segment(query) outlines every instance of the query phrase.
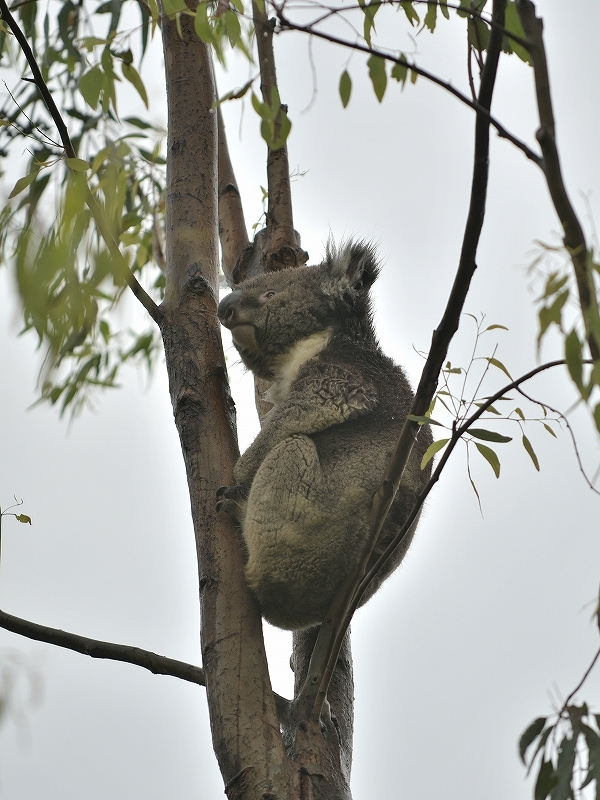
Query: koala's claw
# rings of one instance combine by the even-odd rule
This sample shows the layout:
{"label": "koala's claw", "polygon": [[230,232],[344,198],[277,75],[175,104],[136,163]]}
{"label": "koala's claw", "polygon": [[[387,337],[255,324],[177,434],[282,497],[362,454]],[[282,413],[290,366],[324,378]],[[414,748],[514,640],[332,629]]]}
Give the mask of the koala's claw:
{"label": "koala's claw", "polygon": [[232,486],[223,486],[218,489],[216,494],[217,496],[216,510],[219,512],[223,511],[227,513],[233,511],[240,503],[242,501],[246,499],[246,493],[244,487],[241,485],[236,485]]}

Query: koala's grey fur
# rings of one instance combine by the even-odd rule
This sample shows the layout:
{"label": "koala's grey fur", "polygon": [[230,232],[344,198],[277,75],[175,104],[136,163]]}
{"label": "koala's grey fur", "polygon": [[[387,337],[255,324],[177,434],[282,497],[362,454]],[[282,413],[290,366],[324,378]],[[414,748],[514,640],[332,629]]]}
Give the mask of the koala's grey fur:
{"label": "koala's grey fur", "polygon": [[[244,364],[257,376],[274,381],[266,398],[275,404],[264,420],[262,430],[234,467],[234,478],[238,486],[223,491],[219,507],[233,513],[240,524],[248,550],[247,579],[266,620],[285,629],[300,629],[322,621],[342,580],[355,571],[367,538],[370,506],[414,396],[404,372],[381,351],[375,335],[370,307],[369,289],[379,273],[372,247],[362,243],[351,243],[336,251],[329,247],[325,261],[318,266],[295,268],[264,274],[241,283],[219,303],[218,317],[230,331]],[[407,517],[416,496],[429,477],[429,470],[422,471],[419,463],[432,438],[427,427],[421,431],[374,553],[376,558]],[[365,594],[363,603],[401,562],[414,533],[416,522],[380,575],[372,581]]]}

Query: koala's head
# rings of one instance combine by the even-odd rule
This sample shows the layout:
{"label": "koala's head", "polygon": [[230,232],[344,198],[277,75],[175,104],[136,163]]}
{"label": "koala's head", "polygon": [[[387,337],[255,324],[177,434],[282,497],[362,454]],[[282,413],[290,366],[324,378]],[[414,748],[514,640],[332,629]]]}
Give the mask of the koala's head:
{"label": "koala's head", "polygon": [[343,333],[352,338],[362,340],[374,337],[370,308],[369,289],[377,277],[378,269],[373,247],[361,242],[351,242],[336,250],[328,245],[325,261],[319,265],[294,268],[263,274],[240,283],[219,303],[218,314],[220,322],[231,331],[234,343],[245,365],[260,377],[272,379],[275,360],[299,341],[320,331],[332,330],[332,334]]}

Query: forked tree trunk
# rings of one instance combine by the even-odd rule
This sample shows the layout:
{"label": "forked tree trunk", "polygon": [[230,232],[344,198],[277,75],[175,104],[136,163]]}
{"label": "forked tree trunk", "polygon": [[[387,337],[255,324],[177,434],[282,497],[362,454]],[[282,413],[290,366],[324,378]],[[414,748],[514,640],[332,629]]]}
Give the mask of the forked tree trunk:
{"label": "forked tree trunk", "polygon": [[[230,397],[216,311],[217,301],[218,232],[217,119],[213,76],[209,50],[196,36],[191,17],[181,15],[179,25],[162,15],[168,106],[166,256],[166,291],[161,325],[174,414],[186,467],[199,564],[202,656],[206,677],[213,743],[229,799],[241,800],[348,800],[349,748],[339,741],[351,741],[351,720],[342,714],[326,715],[323,723],[309,726],[289,717],[289,704],[280,697],[278,706],[270,685],[259,610],[243,579],[244,556],[239,533],[224,514],[215,514],[216,488],[231,483],[232,469],[238,454],[235,436],[235,410]],[[305,666],[310,649],[296,649],[297,675]],[[244,242],[244,233],[228,229],[229,241]],[[223,181],[221,189],[222,208],[231,207],[223,198]]]}

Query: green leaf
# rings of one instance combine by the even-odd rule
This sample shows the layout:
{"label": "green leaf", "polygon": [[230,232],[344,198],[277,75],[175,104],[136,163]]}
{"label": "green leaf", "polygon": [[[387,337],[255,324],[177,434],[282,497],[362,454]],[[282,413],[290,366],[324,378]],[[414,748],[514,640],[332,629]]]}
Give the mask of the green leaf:
{"label": "green leaf", "polygon": [[223,16],[223,19],[230,44],[232,48],[236,47],[241,37],[241,28],[238,16],[234,11],[228,9]]}
{"label": "green leaf", "polygon": [[344,70],[340,78],[339,88],[339,92],[343,107],[346,108],[348,105],[350,99],[352,87],[352,83],[351,78],[347,70]]}
{"label": "green leaf", "polygon": [[520,419],[524,421],[525,419],[524,413],[523,412],[520,407],[516,407],[514,411],[520,418]]}
{"label": "green leaf", "polygon": [[[525,32],[522,26],[516,5],[514,0],[510,0],[505,10],[505,16],[504,27],[510,32],[522,39],[527,39]],[[516,54],[522,61],[531,65],[532,63],[531,55],[527,49],[510,37],[505,37],[504,41],[505,51],[512,52]]]}
{"label": "green leaf", "polygon": [[555,785],[557,781],[557,777],[554,771],[553,766],[551,761],[542,760],[535,787],[534,794],[534,800],[546,800],[552,789]]}
{"label": "green leaf", "polygon": [[541,308],[539,312],[540,330],[538,337],[538,345],[549,326],[554,323],[560,327],[562,322],[562,309],[566,302],[569,296],[569,289],[564,289],[556,298],[550,306]]}
{"label": "green leaf", "polygon": [[593,413],[596,426],[598,431],[600,432],[600,403],[596,405]]}
{"label": "green leaf", "polygon": [[214,40],[214,36],[208,17],[207,6],[207,2],[200,2],[196,8],[194,23],[196,33],[201,40],[202,41],[207,44],[211,44]]}
{"label": "green leaf", "polygon": [[384,96],[387,84],[386,64],[384,59],[379,56],[373,55],[368,59],[367,63],[369,70],[369,75],[378,101],[381,102]]}
{"label": "green leaf", "polygon": [[540,467],[538,459],[529,439],[523,434],[522,438],[522,442],[525,449],[529,455],[535,467],[538,472],[540,471]]}
{"label": "green leaf", "polygon": [[583,383],[583,371],[582,344],[574,328],[568,335],[565,340],[565,357],[568,369],[572,379],[582,394],[583,396],[587,390]]}
{"label": "green leaf", "polygon": [[125,62],[122,62],[122,72],[124,77],[134,86],[147,109],[148,107],[148,96],[143,82],[140,75],[133,65]]}
{"label": "green leaf", "polygon": [[80,172],[84,172],[91,168],[86,160],[79,158],[73,157],[71,158],[65,158],[67,164],[73,171]]}
{"label": "green leaf", "polygon": [[541,733],[546,723],[546,718],[539,717],[532,722],[525,730],[521,736],[519,742],[519,753],[522,763],[526,764],[525,756],[528,748]]}
{"label": "green leaf", "polygon": [[18,179],[8,197],[10,199],[21,193],[25,189],[35,180],[40,170],[37,170],[19,179]]}
{"label": "green leaf", "polygon": [[408,64],[402,55],[397,63],[396,62],[392,68],[391,73],[391,77],[392,77],[399,82],[404,86],[408,75]]}
{"label": "green leaf", "polygon": [[[497,410],[494,406],[489,406],[485,409],[486,413],[491,413],[495,415],[502,416],[501,412]],[[476,402],[475,404],[478,408],[482,408],[481,407],[486,404],[482,402]]]}
{"label": "green leaf", "polygon": [[271,150],[276,151],[284,146],[291,130],[292,124],[283,108],[280,110],[279,121],[279,136],[270,143],[267,141]]}
{"label": "green leaf", "polygon": [[469,471],[468,475],[470,482],[470,483],[475,494],[477,499],[480,511],[483,515],[480,496],[475,483],[472,478],[472,477]]}
{"label": "green leaf", "polygon": [[548,277],[542,298],[545,299],[559,292],[564,287],[570,277],[567,275],[560,276],[558,272],[553,272]]}
{"label": "green leaf", "polygon": [[368,46],[371,47],[371,32],[375,27],[375,21],[374,23],[375,16],[381,6],[381,0],[372,0],[372,2],[366,5],[361,4],[363,12],[365,16],[363,34],[365,40]]}
{"label": "green leaf", "polygon": [[79,91],[88,105],[94,110],[97,108],[101,91],[103,87],[104,78],[104,74],[99,66],[95,66],[81,77],[79,81]]}
{"label": "green leaf", "polygon": [[431,418],[426,416],[414,415],[407,415],[409,420],[417,422],[421,425],[425,424],[429,424],[436,425],[444,427],[441,423]]}
{"label": "green leaf", "polygon": [[122,119],[123,121],[138,128],[143,130],[150,129],[154,127],[152,124],[137,117],[127,117]]}
{"label": "green leaf", "polygon": [[548,739],[550,735],[555,729],[556,725],[548,725],[542,733],[539,739],[535,749],[532,755],[531,755],[527,772],[527,776],[528,776],[539,753],[544,751],[545,746]]}
{"label": "green leaf", "polygon": [[494,366],[499,369],[506,374],[508,378],[512,381],[512,377],[507,369],[503,363],[497,359],[492,357],[485,358],[490,365]]}
{"label": "green leaf", "polygon": [[419,24],[420,19],[412,4],[409,0],[401,0],[399,6],[403,9],[405,13],[407,18],[411,25]]}
{"label": "green leaf", "polygon": [[423,456],[421,463],[421,469],[423,470],[425,467],[438,451],[439,451],[448,443],[449,439],[448,438],[435,441],[430,445]]}
{"label": "green leaf", "polygon": [[468,21],[468,36],[469,42],[473,48],[480,52],[487,49],[489,38],[489,28],[483,20],[471,17]]}
{"label": "green leaf", "polygon": [[267,120],[271,120],[271,110],[269,106],[261,101],[253,91],[251,94],[251,100],[253,107],[256,112],[262,119]]}
{"label": "green leaf", "polygon": [[557,780],[551,792],[551,800],[572,800],[573,796],[572,787],[573,774],[575,762],[577,735],[575,735],[570,738],[564,738],[560,743],[558,750],[558,755],[556,773]]}
{"label": "green leaf", "polygon": [[499,478],[500,472],[500,463],[496,453],[490,448],[475,441],[475,446],[481,454],[488,462],[491,466],[497,478]]}
{"label": "green leaf", "polygon": [[110,338],[110,326],[106,320],[100,320],[99,327],[102,336],[105,342],[108,343]]}
{"label": "green leaf", "polygon": [[481,439],[485,441],[491,441],[497,443],[506,443],[512,441],[512,437],[507,437],[495,432],[484,429],[474,428],[469,428],[467,432],[469,434],[475,438]]}
{"label": "green leaf", "polygon": [[429,5],[424,20],[424,26],[429,29],[432,34],[435,30],[437,19],[437,3],[433,3]]}
{"label": "green leaf", "polygon": [[15,515],[16,520],[20,522],[20,523],[27,524],[31,525],[32,523],[31,519],[29,516],[22,514],[18,515]]}
{"label": "green leaf", "polygon": [[[187,5],[184,0],[163,0],[163,7],[166,14],[172,18],[177,14],[189,10]],[[206,3],[201,3],[198,5],[203,5],[206,9]]]}
{"label": "green leaf", "polygon": [[[557,438],[557,436],[553,429],[547,424],[546,423],[542,423],[544,427],[553,437]],[[599,429],[600,431],[600,426]]]}
{"label": "green leaf", "polygon": [[506,326],[499,324],[493,324],[486,327],[486,329],[482,332],[484,332],[496,329],[504,330],[508,331],[509,330]]}

